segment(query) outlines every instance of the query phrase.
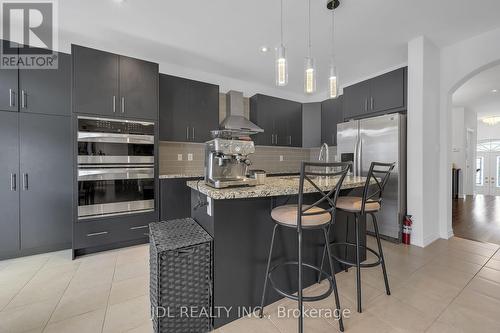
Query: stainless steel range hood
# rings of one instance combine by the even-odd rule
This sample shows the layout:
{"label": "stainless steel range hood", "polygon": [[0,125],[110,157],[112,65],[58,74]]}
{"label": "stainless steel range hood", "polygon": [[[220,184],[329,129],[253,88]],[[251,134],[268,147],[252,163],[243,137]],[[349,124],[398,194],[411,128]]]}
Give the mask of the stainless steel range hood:
{"label": "stainless steel range hood", "polygon": [[248,135],[264,132],[264,130],[253,123],[244,117],[244,110],[243,93],[236,91],[229,91],[226,95],[226,108],[227,116],[223,121],[220,126],[221,129],[237,133]]}

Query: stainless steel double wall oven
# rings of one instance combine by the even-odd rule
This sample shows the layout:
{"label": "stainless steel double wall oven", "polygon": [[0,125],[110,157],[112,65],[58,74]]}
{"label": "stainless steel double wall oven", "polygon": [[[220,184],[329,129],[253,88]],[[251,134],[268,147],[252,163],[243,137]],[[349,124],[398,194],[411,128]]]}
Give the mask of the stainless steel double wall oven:
{"label": "stainless steel double wall oven", "polygon": [[155,132],[154,123],[138,121],[110,119],[78,116],[78,220],[127,214],[151,212],[155,210]]}

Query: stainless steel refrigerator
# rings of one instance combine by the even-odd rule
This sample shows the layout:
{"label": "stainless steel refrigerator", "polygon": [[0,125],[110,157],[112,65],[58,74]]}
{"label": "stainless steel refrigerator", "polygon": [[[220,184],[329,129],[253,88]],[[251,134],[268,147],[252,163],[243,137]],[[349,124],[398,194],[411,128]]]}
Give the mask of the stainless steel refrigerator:
{"label": "stainless steel refrigerator", "polygon": [[[339,160],[353,162],[353,175],[366,176],[372,162],[397,163],[390,177],[384,192],[381,211],[377,215],[380,233],[383,238],[394,241],[401,241],[401,226],[406,210],[406,114],[391,114],[387,115],[346,122],[337,125],[337,155]],[[373,225],[369,219],[367,225],[369,231],[373,231]]]}

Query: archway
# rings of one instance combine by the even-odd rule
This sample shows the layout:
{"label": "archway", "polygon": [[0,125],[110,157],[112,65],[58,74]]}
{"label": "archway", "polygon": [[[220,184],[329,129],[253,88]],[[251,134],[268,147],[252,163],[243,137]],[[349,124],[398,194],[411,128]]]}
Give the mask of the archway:
{"label": "archway", "polygon": [[445,154],[442,154],[441,173],[442,181],[440,185],[441,189],[440,202],[441,202],[440,231],[441,237],[445,238],[453,236],[453,218],[452,185],[451,175],[452,159],[452,148],[451,129],[453,104],[452,99],[453,95],[458,89],[475,76],[483,72],[500,65],[500,51],[497,60],[489,62],[485,64],[479,65],[474,69],[470,70],[459,79],[454,82],[449,88],[442,86],[445,92],[444,97],[444,111],[441,116],[441,128],[442,132],[441,139],[441,147],[444,147]]}

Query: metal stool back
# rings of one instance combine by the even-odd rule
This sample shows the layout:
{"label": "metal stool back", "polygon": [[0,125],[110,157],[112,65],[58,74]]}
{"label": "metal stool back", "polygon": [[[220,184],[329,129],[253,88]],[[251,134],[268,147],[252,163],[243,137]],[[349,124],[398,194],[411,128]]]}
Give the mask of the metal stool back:
{"label": "metal stool back", "polygon": [[[268,280],[270,282],[274,290],[283,296],[298,301],[298,307],[300,312],[299,321],[299,332],[303,333],[303,301],[316,301],[327,298],[334,291],[337,310],[340,316],[339,321],[339,327],[342,332],[344,330],[343,323],[340,311],[340,302],[335,277],[335,273],[331,253],[329,246],[328,233],[330,226],[334,220],[336,207],[336,202],[341,188],[348,171],[351,167],[351,163],[330,163],[302,162],[301,166],[297,210],[297,219],[296,224],[285,224],[275,221],[275,226],[273,232],[268,260],[260,310],[259,314],[262,318]],[[309,264],[303,263],[302,256],[302,231],[311,229],[322,230],[325,238],[325,243],[327,248],[331,272],[330,276],[320,268]],[[298,237],[298,262],[286,262],[270,267],[274,244],[275,237],[278,226],[292,227],[297,229]],[[322,295],[307,297],[303,296],[303,267],[311,268],[326,275],[330,283],[330,287],[328,291]],[[277,268],[285,265],[298,265],[298,290],[297,295],[290,294],[282,290],[276,286],[271,276],[272,272]],[[310,226],[303,226],[302,220],[308,217],[327,214],[331,214],[329,222]],[[316,191],[312,192],[319,194],[321,197],[312,204],[304,204],[304,194],[312,193],[306,190],[306,186],[312,186]],[[326,190],[322,189],[322,181],[328,181],[334,180],[334,184]],[[319,205],[328,204],[327,208],[318,209]],[[318,171],[318,168],[325,169],[325,172]]]}
{"label": "metal stool back", "polygon": [[395,167],[395,163],[390,163],[372,162],[369,169],[367,176],[366,182],[363,191],[360,216],[365,214],[366,203],[370,202],[371,203],[375,202],[381,205],[383,196],[383,192],[388,182],[390,175]]}

